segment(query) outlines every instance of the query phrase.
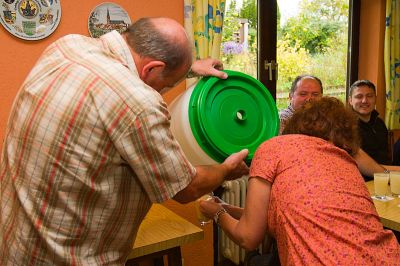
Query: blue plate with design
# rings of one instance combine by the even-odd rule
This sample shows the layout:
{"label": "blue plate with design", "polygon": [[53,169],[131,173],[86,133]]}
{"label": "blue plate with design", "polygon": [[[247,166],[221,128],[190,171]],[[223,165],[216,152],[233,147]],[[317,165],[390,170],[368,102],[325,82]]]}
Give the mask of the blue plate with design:
{"label": "blue plate with design", "polygon": [[0,4],[0,21],[4,28],[13,35],[24,40],[39,40],[45,38],[54,32],[60,23],[61,15],[61,9],[60,0],[2,0]]}

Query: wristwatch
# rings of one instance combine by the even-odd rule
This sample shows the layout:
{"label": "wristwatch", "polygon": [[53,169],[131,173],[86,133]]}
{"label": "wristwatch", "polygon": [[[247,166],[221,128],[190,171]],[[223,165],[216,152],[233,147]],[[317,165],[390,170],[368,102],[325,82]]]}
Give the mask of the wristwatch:
{"label": "wristwatch", "polygon": [[222,209],[218,210],[214,216],[214,218],[213,218],[216,224],[219,225],[220,214],[221,216],[223,213],[227,213],[227,212],[224,208],[220,208]]}

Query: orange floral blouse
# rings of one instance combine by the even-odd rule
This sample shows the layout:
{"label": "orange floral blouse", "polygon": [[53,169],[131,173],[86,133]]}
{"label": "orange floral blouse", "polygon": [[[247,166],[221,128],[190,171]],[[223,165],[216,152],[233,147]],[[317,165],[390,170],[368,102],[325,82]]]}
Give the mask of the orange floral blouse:
{"label": "orange floral blouse", "polygon": [[255,154],[251,165],[250,176],[263,178],[272,184],[269,206],[267,216],[267,227],[268,233],[275,237],[277,241],[279,254],[282,265],[400,265],[400,247],[393,233],[383,228],[362,177],[353,158],[345,151],[322,139],[303,135],[284,135],[268,140],[259,147]]}

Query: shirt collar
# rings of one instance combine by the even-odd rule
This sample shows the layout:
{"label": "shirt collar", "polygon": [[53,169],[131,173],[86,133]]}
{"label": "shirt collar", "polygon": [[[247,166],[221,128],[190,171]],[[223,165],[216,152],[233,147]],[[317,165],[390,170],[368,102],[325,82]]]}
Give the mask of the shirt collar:
{"label": "shirt collar", "polygon": [[293,113],[295,112],[295,109],[291,106],[293,105],[289,104],[288,109],[290,111]]}
{"label": "shirt collar", "polygon": [[110,53],[114,55],[121,63],[133,72],[138,76],[138,74],[135,63],[134,61],[128,45],[125,40],[121,35],[120,33],[115,30],[101,36],[100,38],[105,46],[109,49]]}

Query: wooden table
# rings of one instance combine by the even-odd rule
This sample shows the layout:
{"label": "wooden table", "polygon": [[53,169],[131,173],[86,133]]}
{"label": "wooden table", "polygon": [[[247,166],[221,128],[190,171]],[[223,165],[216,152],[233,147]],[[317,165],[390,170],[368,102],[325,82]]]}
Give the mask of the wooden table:
{"label": "wooden table", "polygon": [[[400,232],[400,210],[399,203],[400,205],[400,200],[398,197],[393,200],[387,201],[388,202],[384,202],[377,200],[373,200],[374,204],[379,215],[382,223],[384,226],[390,229]],[[367,181],[366,184],[371,195],[375,194],[374,193],[374,185],[373,181]]]}
{"label": "wooden table", "polygon": [[204,231],[173,212],[167,208],[159,204],[153,204],[151,208],[140,226],[137,236],[133,245],[132,251],[128,257],[128,261],[126,265],[135,265],[142,261],[147,261],[153,258],[159,258],[165,255],[168,256],[168,266],[182,265],[180,246],[199,240],[204,239]]}

